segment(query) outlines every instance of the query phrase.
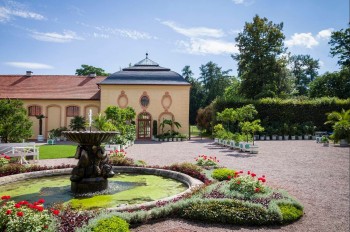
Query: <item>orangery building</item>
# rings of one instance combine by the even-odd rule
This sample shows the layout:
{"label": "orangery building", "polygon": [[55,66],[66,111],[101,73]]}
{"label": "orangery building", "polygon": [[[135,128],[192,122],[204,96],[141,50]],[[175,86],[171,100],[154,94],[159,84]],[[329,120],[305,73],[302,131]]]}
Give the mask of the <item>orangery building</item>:
{"label": "orangery building", "polygon": [[103,112],[109,106],[117,106],[121,108],[132,107],[136,113],[136,132],[137,139],[151,139],[152,133],[153,120],[157,121],[159,126],[163,119],[170,119],[178,122],[182,125],[178,130],[180,133],[189,134],[189,99],[190,85],[182,76],[168,68],[161,67],[155,62],[149,59],[146,53],[146,58],[137,63],[133,66],[125,68],[106,77],[92,74],[88,76],[64,75],[36,75],[29,71],[24,75],[0,75],[0,99],[18,99],[23,101],[24,105],[27,109],[29,118],[33,123],[33,135],[32,139],[36,139],[39,132],[39,121],[35,116],[40,115],[44,115],[43,128],[44,139],[48,137],[48,133],[51,129],[55,129],[61,127],[68,127],[72,118],[76,116],[81,116],[88,118],[89,111],[92,110],[93,117]]}

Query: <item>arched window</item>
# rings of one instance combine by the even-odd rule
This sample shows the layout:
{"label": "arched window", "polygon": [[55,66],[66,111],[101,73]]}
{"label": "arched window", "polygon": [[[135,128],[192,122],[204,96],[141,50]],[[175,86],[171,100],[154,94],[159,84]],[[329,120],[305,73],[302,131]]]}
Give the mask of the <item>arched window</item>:
{"label": "arched window", "polygon": [[72,117],[79,116],[79,110],[80,110],[78,106],[68,106],[66,109],[66,116],[68,117]]}
{"label": "arched window", "polygon": [[42,114],[41,110],[41,106],[33,105],[34,106],[29,106],[28,109],[28,116],[38,116]]}

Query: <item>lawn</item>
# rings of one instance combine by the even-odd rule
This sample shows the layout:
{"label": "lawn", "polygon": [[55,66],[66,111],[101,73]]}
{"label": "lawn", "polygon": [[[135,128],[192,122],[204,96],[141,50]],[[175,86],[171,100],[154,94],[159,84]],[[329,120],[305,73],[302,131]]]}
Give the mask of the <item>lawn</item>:
{"label": "lawn", "polygon": [[[200,136],[200,131],[196,125],[191,125],[190,128],[191,133],[191,137],[198,137],[196,136],[200,137],[201,135]],[[204,129],[202,132],[202,137],[209,137],[209,136]]]}
{"label": "lawn", "polygon": [[73,158],[76,151],[76,145],[43,145],[39,147],[40,160],[41,159],[46,159],[65,158]]}

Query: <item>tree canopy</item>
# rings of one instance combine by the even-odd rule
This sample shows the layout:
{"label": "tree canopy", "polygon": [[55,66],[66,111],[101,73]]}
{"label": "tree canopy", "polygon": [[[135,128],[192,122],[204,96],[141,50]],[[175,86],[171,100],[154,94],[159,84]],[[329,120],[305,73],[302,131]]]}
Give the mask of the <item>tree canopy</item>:
{"label": "tree canopy", "polygon": [[0,136],[2,137],[2,141],[6,143],[7,142],[20,142],[24,139],[30,138],[32,134],[32,123],[27,116],[27,111],[23,106],[23,102],[19,100],[4,99],[0,101]]}
{"label": "tree canopy", "polygon": [[346,28],[348,29],[340,29],[342,30],[332,32],[331,37],[329,44],[331,45],[331,49],[330,52],[333,57],[335,56],[339,56],[338,64],[343,66],[350,67],[350,28]]}
{"label": "tree canopy", "polygon": [[206,64],[200,66],[200,73],[199,80],[202,84],[204,89],[205,96],[204,105],[209,105],[217,96],[221,96],[223,95],[225,90],[231,83],[231,77],[227,74],[232,70],[229,70],[223,71],[221,67],[211,61]]}
{"label": "tree canopy", "polygon": [[281,56],[286,50],[284,46],[284,41],[285,37],[282,31],[284,23],[276,24],[266,18],[260,18],[257,14],[251,23],[247,22],[245,24],[243,32],[239,33],[235,40],[236,40],[239,53],[231,56],[238,62],[238,73],[241,80],[240,90],[239,93],[246,98],[252,98],[275,97],[284,95],[290,91],[289,73],[286,67],[287,59]]}
{"label": "tree canopy", "polygon": [[295,81],[296,95],[307,95],[308,93],[308,87],[310,82],[311,82],[317,77],[318,73],[318,69],[320,68],[319,61],[314,59],[309,55],[294,55],[290,57],[289,61],[291,65],[291,71],[295,77]]}
{"label": "tree canopy", "polygon": [[76,73],[75,74],[79,76],[86,76],[90,74],[94,73],[98,76],[108,76],[109,74],[110,73],[106,73],[104,69],[84,64],[82,64],[80,69],[76,69]]}

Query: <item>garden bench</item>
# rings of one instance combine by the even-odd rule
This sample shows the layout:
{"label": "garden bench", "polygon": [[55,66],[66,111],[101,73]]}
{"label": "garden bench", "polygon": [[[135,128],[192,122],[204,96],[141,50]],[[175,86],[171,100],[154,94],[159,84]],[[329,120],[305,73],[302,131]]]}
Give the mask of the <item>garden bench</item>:
{"label": "garden bench", "polygon": [[26,163],[24,164],[28,164],[28,162],[25,157],[32,156],[34,161],[37,162],[39,159],[39,150],[35,143],[34,142],[32,143],[13,143],[5,144],[1,145],[1,149],[0,150],[1,154],[5,154],[11,158],[14,157],[18,157],[21,164]]}

